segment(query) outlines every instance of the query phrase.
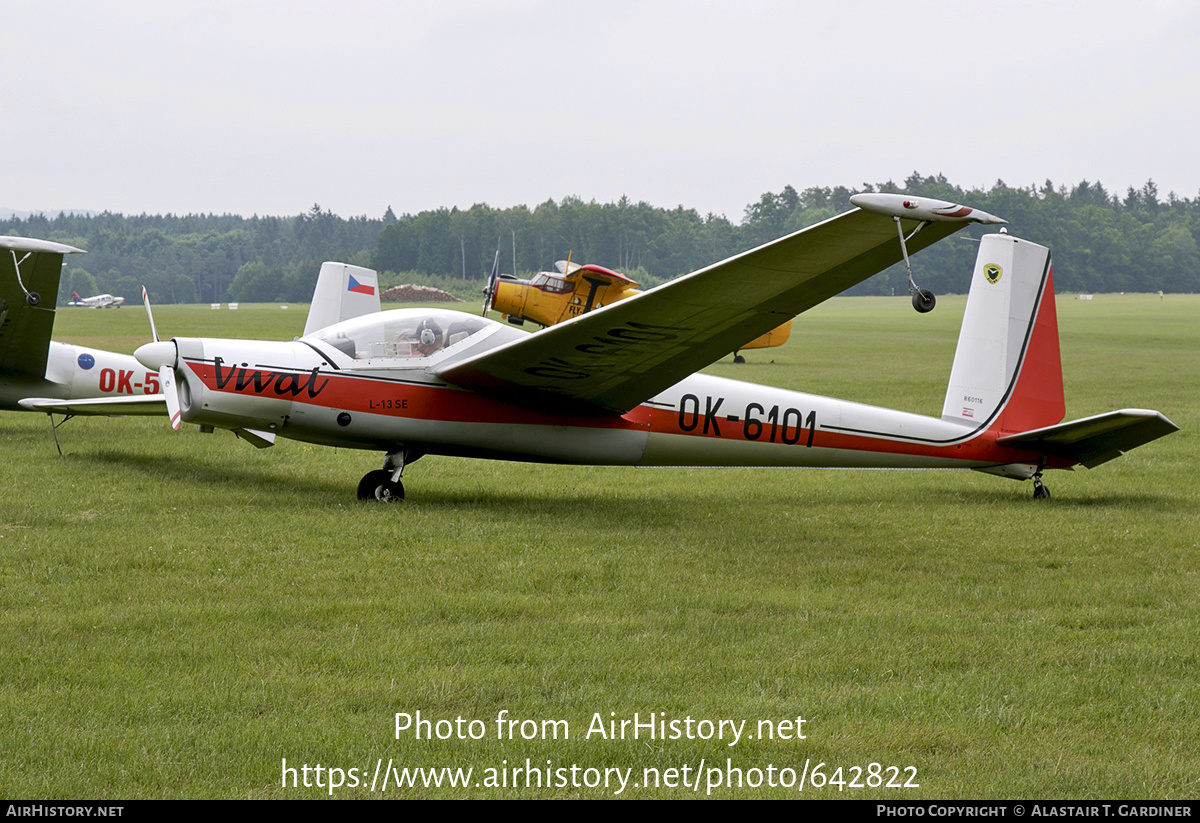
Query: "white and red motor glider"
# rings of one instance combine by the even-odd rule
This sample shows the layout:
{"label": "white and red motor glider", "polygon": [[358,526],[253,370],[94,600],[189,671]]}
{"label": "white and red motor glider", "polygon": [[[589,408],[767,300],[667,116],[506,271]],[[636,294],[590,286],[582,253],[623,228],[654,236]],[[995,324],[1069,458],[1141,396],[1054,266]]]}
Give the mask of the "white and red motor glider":
{"label": "white and red motor glider", "polygon": [[[1004,222],[983,212],[942,201],[874,193],[854,198],[859,208],[656,288],[531,334],[478,316],[445,310],[404,309],[364,314],[285,342],[179,337],[142,346],[135,354],[144,367],[159,370],[171,412],[184,422],[232,430],[262,447],[281,436],[313,443],[385,452],[383,468],[367,473],[357,488],[360,499],[402,499],[401,473],[410,462],[429,454],[574,464],[652,466],[731,466],[893,468],[967,468],[1035,482],[1035,497],[1049,496],[1041,480],[1044,469],[1097,465],[1177,429],[1159,412],[1131,408],[1061,424],[1065,409],[1050,254],[1047,248],[1001,233],[982,237],[942,415],[934,418],[694,373],[739,346],[972,222]],[[933,296],[913,286],[915,307],[928,311]]]}

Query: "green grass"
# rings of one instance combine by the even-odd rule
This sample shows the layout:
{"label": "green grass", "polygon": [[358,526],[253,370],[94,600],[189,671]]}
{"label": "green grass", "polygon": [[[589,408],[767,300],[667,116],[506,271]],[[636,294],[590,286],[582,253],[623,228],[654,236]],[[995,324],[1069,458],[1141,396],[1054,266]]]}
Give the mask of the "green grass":
{"label": "green grass", "polygon": [[[0,746],[0,796],[7,798],[318,797],[327,790],[281,788],[281,762],[373,771],[378,758],[396,765],[465,767],[538,766],[644,769],[733,763],[736,768],[914,765],[919,789],[805,789],[803,796],[918,798],[1186,798],[1198,796],[1200,486],[1195,473],[1200,391],[1200,297],[1098,296],[1091,302],[1058,299],[1069,419],[1127,406],[1159,408],[1184,430],[1094,470],[1047,475],[1054,499],[1034,502],[1029,485],[969,472],[714,471],[552,467],[428,457],[406,471],[407,502],[389,507],[354,502],[353,486],[379,455],[285,442],[260,452],[224,434],[171,433],[162,419],[73,419],[59,430],[67,456],[58,458],[43,415],[0,414]],[[721,361],[714,373],[937,415],[953,353],[963,298],[945,298],[931,315],[917,316],[902,299],[836,299],[801,318],[785,348],[748,352],[744,367]],[[805,740],[584,740],[593,713],[745,720],[805,718]],[[237,312],[165,306],[155,312],[162,334],[289,338],[301,331],[305,307],[244,306]],[[59,311],[56,339],[127,351],[149,338],[143,311]],[[394,713],[419,711],[430,719],[482,719],[489,739],[419,741],[394,734]],[[385,797],[606,797],[605,788],[387,790]],[[515,719],[568,720],[571,740],[496,741],[494,719],[502,709]],[[722,787],[719,797],[795,796],[795,790]],[[630,788],[622,796],[688,797],[689,788]],[[338,797],[371,797],[362,787],[336,791]]]}

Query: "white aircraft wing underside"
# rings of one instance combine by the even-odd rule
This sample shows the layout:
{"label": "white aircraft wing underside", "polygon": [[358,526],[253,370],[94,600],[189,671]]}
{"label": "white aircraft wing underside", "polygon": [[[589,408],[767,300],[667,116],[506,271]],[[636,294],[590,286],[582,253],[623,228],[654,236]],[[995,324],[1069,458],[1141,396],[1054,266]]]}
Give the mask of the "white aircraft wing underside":
{"label": "white aircraft wing underside", "polygon": [[[856,209],[630,298],[612,304],[476,356],[439,367],[438,376],[457,385],[532,403],[554,403],[623,413],[780,324],[903,259],[895,221],[886,215]],[[909,253],[925,248],[967,224],[934,221],[907,240]],[[914,220],[901,220],[906,236],[920,224]]]}
{"label": "white aircraft wing underside", "polygon": [[48,398],[27,398],[19,401],[19,405],[27,410],[61,414],[105,416],[146,415],[167,415],[166,401],[163,394],[130,397],[97,397],[68,400]]}

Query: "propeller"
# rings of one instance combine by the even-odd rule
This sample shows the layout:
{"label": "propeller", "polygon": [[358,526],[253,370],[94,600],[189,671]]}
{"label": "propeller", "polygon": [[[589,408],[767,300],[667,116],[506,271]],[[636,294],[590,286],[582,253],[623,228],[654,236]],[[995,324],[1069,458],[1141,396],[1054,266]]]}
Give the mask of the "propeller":
{"label": "propeller", "polygon": [[143,299],[152,332],[153,341],[138,348],[134,353],[135,359],[148,369],[157,369],[163,394],[167,405],[171,427],[176,431],[180,429],[181,415],[181,407],[174,370],[178,357],[177,345],[172,341],[161,341],[155,325],[146,288],[142,286]]}
{"label": "propeller", "polygon": [[495,258],[492,270],[487,281],[486,287],[484,290],[484,299],[481,316],[486,317],[489,309],[492,305],[499,276],[499,258],[500,252],[498,248]]}

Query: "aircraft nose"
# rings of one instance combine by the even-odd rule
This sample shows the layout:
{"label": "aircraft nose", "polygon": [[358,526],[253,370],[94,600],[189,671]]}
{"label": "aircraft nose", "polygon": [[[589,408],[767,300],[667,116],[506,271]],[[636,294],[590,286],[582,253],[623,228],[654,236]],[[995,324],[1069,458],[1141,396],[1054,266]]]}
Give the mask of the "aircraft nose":
{"label": "aircraft nose", "polygon": [[523,309],[523,299],[528,281],[522,284],[516,284],[511,281],[499,280],[496,284],[492,300],[491,308],[504,314],[520,316]]}
{"label": "aircraft nose", "polygon": [[163,366],[175,367],[177,358],[177,350],[174,341],[158,341],[141,345],[134,353],[135,359],[145,367],[157,371]]}

